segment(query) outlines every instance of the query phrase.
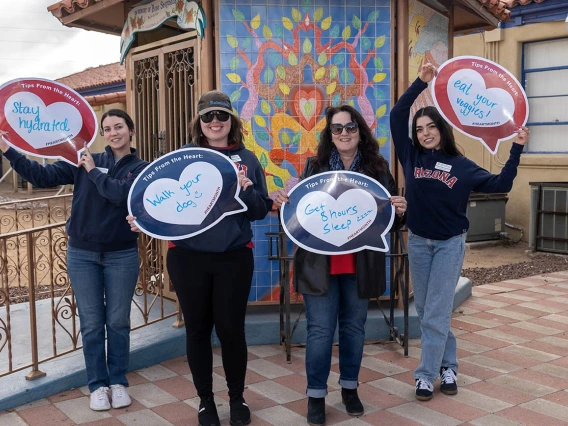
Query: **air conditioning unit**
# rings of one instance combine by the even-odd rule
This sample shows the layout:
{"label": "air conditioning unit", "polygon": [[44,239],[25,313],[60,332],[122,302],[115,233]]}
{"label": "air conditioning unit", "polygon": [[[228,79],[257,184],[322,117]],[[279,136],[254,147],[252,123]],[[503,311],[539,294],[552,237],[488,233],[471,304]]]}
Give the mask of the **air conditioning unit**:
{"label": "air conditioning unit", "polygon": [[470,223],[469,229],[466,235],[466,242],[471,242],[493,240],[499,240],[501,233],[505,231],[505,206],[508,199],[507,194],[501,193],[492,194],[478,193],[472,193],[469,198],[467,209],[466,213]]}
{"label": "air conditioning unit", "polygon": [[529,247],[533,248],[537,251],[541,251],[565,254],[568,254],[568,182],[528,182],[531,186],[531,202],[529,236]]}

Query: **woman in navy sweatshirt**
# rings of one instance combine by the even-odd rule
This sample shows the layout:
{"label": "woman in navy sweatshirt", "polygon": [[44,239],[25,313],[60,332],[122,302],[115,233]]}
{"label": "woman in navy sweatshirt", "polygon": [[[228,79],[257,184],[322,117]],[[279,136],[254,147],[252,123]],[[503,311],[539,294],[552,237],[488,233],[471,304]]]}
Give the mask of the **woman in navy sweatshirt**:
{"label": "woman in navy sweatshirt", "polygon": [[[214,326],[222,348],[222,359],[230,400],[230,425],[246,425],[251,422],[250,411],[243,397],[247,364],[247,347],[245,337],[245,316],[253,276],[254,264],[251,222],[263,219],[272,207],[272,201],[268,197],[264,171],[254,153],[245,148],[242,124],[238,116],[234,114],[230,99],[225,93],[213,90],[202,95],[197,106],[197,114],[190,125],[193,142],[181,148],[200,147],[215,150],[229,157],[238,167],[239,196],[247,207],[247,211],[227,216],[214,226],[202,233],[186,239],[170,242],[167,257],[167,268],[182,310],[186,329],[188,363],[200,401],[198,413],[199,426],[220,426],[213,390],[213,358],[211,337]],[[135,217],[127,216],[132,230],[140,231],[134,223]]]}
{"label": "woman in navy sweatshirt", "polygon": [[457,378],[458,366],[456,340],[450,328],[450,323],[455,289],[461,273],[465,251],[465,239],[469,224],[466,214],[467,203],[471,192],[497,193],[510,191],[517,171],[523,146],[529,139],[529,130],[525,127],[518,129],[516,141],[512,145],[509,158],[499,175],[494,175],[474,163],[459,152],[450,127],[434,107],[428,107],[418,110],[412,121],[412,139],[408,138],[408,126],[411,106],[435,75],[437,69],[431,64],[423,64],[419,76],[394,106],[390,116],[391,131],[396,151],[403,168],[406,181],[407,213],[407,225],[409,232],[409,259],[415,303],[421,326],[421,363],[414,373],[416,399],[427,401],[433,397],[433,383],[440,376],[442,392],[449,395],[457,394]]}
{"label": "woman in navy sweatshirt", "polygon": [[[34,186],[44,188],[70,184],[74,185],[71,214],[66,225],[68,237],[67,270],[78,308],[90,398],[90,408],[97,411],[110,409],[109,391],[114,409],[130,405],[131,401],[125,388],[129,385],[126,376],[129,360],[130,338],[130,307],[139,272],[139,261],[137,245],[137,234],[131,231],[123,218],[128,214],[127,199],[130,187],[138,174],[146,167],[147,163],[136,156],[136,150],[129,146],[134,130],[134,123],[128,114],[121,110],[111,109],[101,117],[101,133],[108,144],[103,153],[92,153],[86,148],[77,167],[64,161],[59,161],[43,166],[19,153],[0,138],[0,148],[15,171]],[[105,351],[105,328],[108,340]]]}

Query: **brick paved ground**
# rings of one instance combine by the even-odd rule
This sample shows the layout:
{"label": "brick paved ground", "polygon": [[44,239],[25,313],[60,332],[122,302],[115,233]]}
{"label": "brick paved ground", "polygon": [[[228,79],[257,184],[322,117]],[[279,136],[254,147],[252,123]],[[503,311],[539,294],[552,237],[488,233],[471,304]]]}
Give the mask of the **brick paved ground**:
{"label": "brick paved ground", "polygon": [[[369,344],[365,346],[359,392],[365,407],[365,415],[358,419],[349,418],[342,406],[338,384],[337,348],[334,348],[334,363],[329,381],[330,392],[327,398],[327,424],[348,426],[363,425],[486,425],[491,426],[526,425],[545,426],[568,425],[568,275],[568,271],[474,287],[472,296],[454,312],[452,323],[458,342],[460,363],[459,380],[460,388],[457,396],[444,396],[436,385],[434,398],[428,402],[420,402],[414,399],[412,370],[417,366],[420,355],[420,340],[412,340],[408,358],[404,358],[401,347],[395,344]],[[181,357],[129,374],[130,388],[133,404],[128,408],[96,413],[88,409],[87,389],[74,389],[0,414],[0,426],[98,425],[103,426],[135,425],[139,426],[196,425],[198,401],[185,358]],[[253,413],[252,426],[279,426],[304,425],[307,406],[305,394],[304,348],[293,348],[293,363],[287,364],[280,346],[252,346],[250,352],[245,397]],[[223,425],[228,425],[228,400],[218,348],[215,357],[214,391]]]}

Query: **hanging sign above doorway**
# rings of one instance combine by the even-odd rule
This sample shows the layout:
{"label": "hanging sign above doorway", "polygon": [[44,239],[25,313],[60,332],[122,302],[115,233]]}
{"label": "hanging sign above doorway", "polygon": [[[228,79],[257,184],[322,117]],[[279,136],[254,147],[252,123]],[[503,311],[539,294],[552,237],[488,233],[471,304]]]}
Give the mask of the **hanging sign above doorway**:
{"label": "hanging sign above doorway", "polygon": [[202,38],[206,24],[205,15],[202,9],[195,1],[179,0],[149,0],[143,2],[130,10],[121,34],[120,57],[120,63],[122,64],[130,47],[134,41],[136,33],[152,30],[160,27],[168,20],[175,18],[178,27],[184,29],[195,29]]}

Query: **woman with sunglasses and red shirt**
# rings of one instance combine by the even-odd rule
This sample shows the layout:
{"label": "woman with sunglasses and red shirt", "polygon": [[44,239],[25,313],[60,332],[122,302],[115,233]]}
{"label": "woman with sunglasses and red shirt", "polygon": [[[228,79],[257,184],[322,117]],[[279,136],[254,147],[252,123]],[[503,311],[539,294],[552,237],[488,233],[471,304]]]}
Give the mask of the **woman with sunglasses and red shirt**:
{"label": "woman with sunglasses and red shirt", "polygon": [[[254,268],[251,222],[263,219],[272,207],[272,202],[268,197],[264,172],[256,156],[244,146],[241,120],[234,113],[229,97],[221,91],[209,91],[201,97],[197,106],[197,114],[190,126],[193,142],[181,148],[196,147],[209,148],[224,154],[237,164],[240,189],[239,196],[249,209],[244,212],[226,216],[215,226],[202,233],[187,239],[170,242],[167,257],[167,269],[178,298],[185,322],[187,345],[187,358],[197,392],[201,400],[198,412],[199,426],[219,426],[220,422],[214,400],[212,371],[213,359],[211,339],[213,326],[221,344],[222,358],[230,400],[230,425],[246,425],[251,422],[249,409],[243,397],[247,364],[247,347],[245,337],[245,316]],[[129,215],[132,228],[138,230],[132,222],[135,218]]]}
{"label": "woman with sunglasses and red shirt", "polygon": [[[357,392],[358,382],[365,337],[365,327],[369,299],[378,297],[386,291],[385,253],[365,250],[350,254],[329,256],[310,252],[298,247],[294,256],[294,282],[296,291],[302,293],[306,309],[307,328],[306,359],[308,407],[307,422],[311,425],[325,425],[325,399],[331,363],[333,338],[339,322],[339,362],[341,395],[348,414],[357,417],[365,413]],[[372,131],[361,114],[349,105],[328,108],[326,112],[326,125],[321,134],[316,156],[308,159],[300,180],[326,171],[345,170],[358,172],[377,180],[392,194],[397,194],[397,187],[389,169],[388,162],[379,153],[379,147]],[[401,227],[406,207],[405,198],[394,195],[390,200],[397,214],[393,229]],[[279,207],[289,199],[284,191],[279,191],[274,200],[275,206]]]}

